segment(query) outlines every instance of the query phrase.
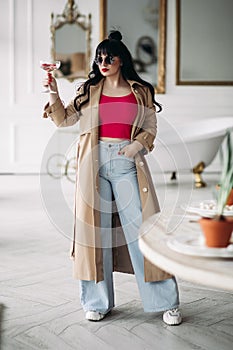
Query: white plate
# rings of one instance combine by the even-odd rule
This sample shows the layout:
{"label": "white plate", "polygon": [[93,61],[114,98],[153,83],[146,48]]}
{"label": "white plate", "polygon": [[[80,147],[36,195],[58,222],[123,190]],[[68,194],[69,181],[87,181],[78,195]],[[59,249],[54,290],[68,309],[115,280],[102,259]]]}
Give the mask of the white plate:
{"label": "white plate", "polygon": [[224,248],[210,248],[204,245],[204,238],[202,234],[194,235],[186,234],[188,235],[184,235],[171,238],[167,240],[167,244],[169,248],[178,252],[181,253],[189,255],[207,257],[233,258],[233,244],[228,245],[228,247]]}
{"label": "white plate", "polygon": [[[194,202],[189,205],[181,205],[182,209],[188,212],[197,214],[203,217],[208,217],[210,218],[216,215],[216,209],[204,209],[200,207],[201,203],[204,204],[212,203],[215,201],[211,200],[205,200],[201,202]],[[224,216],[233,217],[233,210],[225,209],[224,208],[223,214]]]}

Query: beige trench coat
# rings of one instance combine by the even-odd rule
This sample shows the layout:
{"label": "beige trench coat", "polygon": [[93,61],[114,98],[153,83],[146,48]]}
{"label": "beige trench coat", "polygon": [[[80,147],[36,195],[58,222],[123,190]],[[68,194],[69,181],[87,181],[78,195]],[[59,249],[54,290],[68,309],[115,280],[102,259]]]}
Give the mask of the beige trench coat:
{"label": "beige trench coat", "polygon": [[[80,121],[80,139],[78,147],[78,171],[76,185],[76,194],[75,222],[73,248],[72,254],[74,258],[74,278],[82,280],[94,280],[97,282],[103,280],[103,267],[100,231],[99,201],[98,184],[98,147],[99,101],[103,85],[104,78],[100,83],[90,88],[90,101],[83,106],[81,116],[75,109],[72,100],[65,109],[59,97],[53,105],[45,107],[44,117],[50,116],[58,127],[70,126]],[[150,93],[148,88],[135,81],[128,81],[134,94],[138,104],[138,113],[132,127],[131,140],[137,140],[142,144],[147,152],[152,150],[157,126],[155,110]],[[159,211],[159,206],[149,170],[143,152],[139,152],[135,158],[142,210],[143,222],[152,215]],[[128,273],[134,273],[121,227],[119,230],[120,222],[116,217],[114,221],[118,229],[113,229],[113,270]],[[144,276],[146,282],[163,280],[171,277],[171,275],[153,265],[144,257]]]}

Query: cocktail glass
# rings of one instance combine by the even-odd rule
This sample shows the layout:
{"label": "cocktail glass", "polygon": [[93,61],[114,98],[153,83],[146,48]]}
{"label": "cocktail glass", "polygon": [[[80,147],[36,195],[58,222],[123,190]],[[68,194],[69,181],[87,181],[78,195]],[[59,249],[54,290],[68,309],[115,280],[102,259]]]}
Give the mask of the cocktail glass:
{"label": "cocktail glass", "polygon": [[[53,61],[55,62],[45,61],[41,60],[40,63],[40,67],[48,73],[48,76],[52,76],[52,72],[60,67],[61,63],[60,61]],[[56,92],[51,90],[48,85],[48,88],[42,91],[42,92],[47,93],[56,93]]]}

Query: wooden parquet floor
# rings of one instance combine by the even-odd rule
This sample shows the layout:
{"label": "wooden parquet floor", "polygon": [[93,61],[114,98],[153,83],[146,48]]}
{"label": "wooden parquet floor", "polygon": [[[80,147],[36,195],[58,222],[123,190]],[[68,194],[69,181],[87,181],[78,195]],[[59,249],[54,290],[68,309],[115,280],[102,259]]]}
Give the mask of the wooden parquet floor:
{"label": "wooden parquet floor", "polygon": [[[71,349],[78,350],[110,350],[114,349],[126,350],[130,349],[137,350],[147,349],[166,350],[187,350],[191,349],[208,350],[233,350],[233,294],[215,290],[209,290],[203,287],[178,280],[180,291],[181,306],[184,319],[182,325],[175,327],[166,326],[161,319],[161,314],[144,313],[141,304],[134,276],[118,273],[114,274],[116,306],[112,313],[102,321],[97,323],[86,321],[79,300],[78,282],[72,279],[72,263],[68,256],[70,243],[68,238],[57,231],[44,210],[41,200],[39,180],[37,176],[0,176],[0,201],[1,205],[0,218],[0,350],[27,350],[36,349],[67,350]],[[69,183],[66,190],[71,196],[72,189]],[[195,200],[202,193],[194,192]],[[172,202],[172,187],[168,192]]]}

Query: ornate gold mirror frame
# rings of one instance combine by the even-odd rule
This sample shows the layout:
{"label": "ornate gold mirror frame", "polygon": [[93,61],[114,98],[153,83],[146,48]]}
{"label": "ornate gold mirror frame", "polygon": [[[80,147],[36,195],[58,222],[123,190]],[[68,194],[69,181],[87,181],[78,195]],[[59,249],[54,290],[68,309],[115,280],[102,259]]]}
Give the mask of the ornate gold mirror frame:
{"label": "ornate gold mirror frame", "polygon": [[[52,44],[51,51],[52,59],[61,61],[61,66],[59,70],[55,71],[55,76],[58,78],[65,78],[71,82],[78,78],[86,78],[90,69],[91,45],[91,14],[86,15],[80,14],[74,0],[68,0],[65,6],[63,13],[55,15],[51,13],[51,23],[50,27]],[[68,45],[73,48],[74,52],[57,52],[58,37],[58,33],[61,33],[61,28],[63,31],[60,41],[63,41],[64,47]]]}
{"label": "ornate gold mirror frame", "polygon": [[[155,21],[157,17],[158,29],[158,33],[156,37],[156,30],[151,37],[155,42],[157,50],[156,55],[156,65],[157,63],[156,73],[157,77],[153,77],[151,80],[145,79],[154,85],[155,91],[157,93],[165,93],[165,85],[166,63],[166,20],[167,4],[167,0],[147,0],[148,6],[153,6],[153,11],[148,15],[155,16],[151,18]],[[107,37],[108,31],[113,28],[108,28],[108,24],[115,23],[118,15],[117,13],[109,13],[109,0],[100,0],[100,41]],[[130,0],[124,1],[123,7],[120,1],[114,0],[110,0],[115,2],[115,6],[119,3],[119,17],[124,9],[124,4],[126,4],[133,9],[135,5],[135,0]],[[140,38],[140,31],[134,30],[134,38],[128,38],[130,42],[132,40],[137,42],[141,39],[147,40],[147,44],[149,37],[144,36]],[[128,18],[127,26],[130,26],[130,21],[134,19]],[[137,65],[135,67],[141,77],[143,78],[140,73],[141,69],[137,70]],[[124,38],[124,34],[122,31],[123,36]],[[158,7],[156,8],[157,3]]]}

